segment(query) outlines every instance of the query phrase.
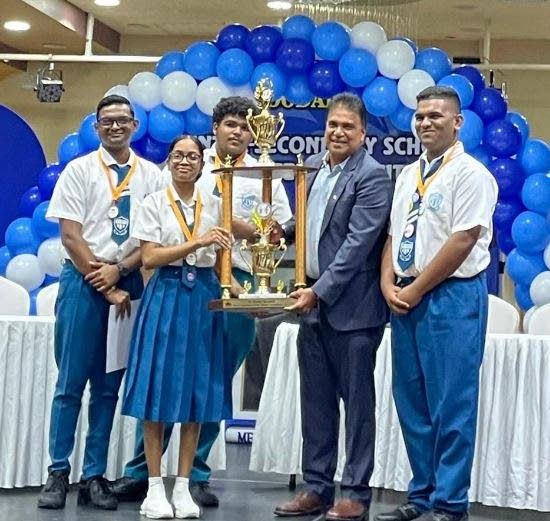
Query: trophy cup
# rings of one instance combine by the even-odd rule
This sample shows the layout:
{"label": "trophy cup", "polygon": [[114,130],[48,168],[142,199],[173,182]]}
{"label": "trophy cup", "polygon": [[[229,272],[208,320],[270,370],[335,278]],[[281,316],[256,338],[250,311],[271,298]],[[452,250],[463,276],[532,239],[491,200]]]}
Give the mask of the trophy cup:
{"label": "trophy cup", "polygon": [[295,302],[284,291],[284,283],[278,281],[274,292],[271,287],[271,278],[287,251],[287,246],[283,238],[278,244],[270,243],[269,237],[274,223],[272,213],[272,179],[294,177],[296,209],[295,216],[295,288],[306,287],[305,259],[306,231],[306,174],[315,169],[305,166],[299,156],[296,165],[277,165],[270,158],[269,151],[275,145],[285,126],[283,114],[273,115],[268,111],[272,102],[273,88],[270,80],[262,78],[256,87],[254,94],[259,111],[255,115],[250,108],[246,119],[255,143],[260,150],[260,157],[257,165],[247,166],[232,166],[230,156],[221,168],[212,171],[212,174],[221,176],[222,184],[222,227],[231,232],[232,216],[232,186],[233,176],[242,176],[262,179],[262,200],[253,211],[252,218],[258,240],[254,243],[242,242],[240,249],[242,256],[247,251],[251,253],[251,260],[247,264],[256,282],[255,292],[247,283],[244,293],[235,298],[230,296],[231,280],[231,250],[223,250],[221,256],[221,272],[220,279],[222,290],[221,298],[210,302],[209,309],[220,311],[255,311],[268,312],[281,311]]}

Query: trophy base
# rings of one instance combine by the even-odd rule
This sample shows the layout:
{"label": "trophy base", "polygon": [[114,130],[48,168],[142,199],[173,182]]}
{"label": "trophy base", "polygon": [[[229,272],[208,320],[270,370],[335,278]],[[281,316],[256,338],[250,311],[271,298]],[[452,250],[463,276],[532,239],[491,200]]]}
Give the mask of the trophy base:
{"label": "trophy base", "polygon": [[252,313],[257,312],[275,314],[285,312],[284,308],[295,304],[297,300],[287,297],[254,297],[252,298],[240,298],[218,299],[209,302],[208,306],[209,310],[214,311],[239,312],[247,312]]}

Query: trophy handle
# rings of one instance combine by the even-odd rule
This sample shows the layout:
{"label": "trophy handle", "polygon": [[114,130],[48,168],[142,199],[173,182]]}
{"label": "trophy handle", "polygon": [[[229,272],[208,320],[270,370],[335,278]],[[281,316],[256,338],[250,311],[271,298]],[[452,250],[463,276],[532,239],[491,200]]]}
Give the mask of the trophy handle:
{"label": "trophy handle", "polygon": [[278,114],[278,118],[277,125],[280,125],[279,129],[276,131],[275,140],[277,140],[282,133],[285,127],[286,122],[283,115],[280,111]]}
{"label": "trophy handle", "polygon": [[250,131],[255,142],[258,138],[257,134],[254,129],[252,123],[254,116],[253,117],[253,112],[251,108],[249,108],[246,117],[247,124]]}
{"label": "trophy handle", "polygon": [[285,238],[281,238],[278,250],[282,252],[282,254],[279,258],[275,264],[273,268],[273,272],[275,271],[285,256],[287,252],[288,248],[286,244]]}
{"label": "trophy handle", "polygon": [[249,270],[251,275],[253,275],[253,271],[252,267],[242,253],[248,249],[247,239],[243,239],[241,242],[241,245],[239,249],[240,254],[243,261],[245,263]]}

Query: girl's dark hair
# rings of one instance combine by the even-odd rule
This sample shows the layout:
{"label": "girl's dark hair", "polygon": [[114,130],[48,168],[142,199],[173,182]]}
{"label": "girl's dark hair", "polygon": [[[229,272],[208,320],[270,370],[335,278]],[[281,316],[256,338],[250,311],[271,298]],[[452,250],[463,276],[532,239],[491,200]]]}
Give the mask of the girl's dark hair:
{"label": "girl's dark hair", "polygon": [[170,143],[168,152],[171,153],[178,142],[183,140],[188,139],[194,142],[197,146],[202,157],[204,154],[205,147],[197,137],[193,135],[187,134],[183,134],[178,136]]}

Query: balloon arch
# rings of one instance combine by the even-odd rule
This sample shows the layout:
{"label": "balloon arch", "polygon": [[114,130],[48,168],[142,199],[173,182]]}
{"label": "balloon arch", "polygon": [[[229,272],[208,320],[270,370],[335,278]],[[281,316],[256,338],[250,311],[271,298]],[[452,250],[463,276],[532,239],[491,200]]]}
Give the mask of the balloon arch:
{"label": "balloon arch", "polygon": [[[125,85],[117,85],[107,92],[125,95],[132,101],[140,126],[133,138],[135,152],[154,162],[161,163],[166,159],[168,143],[183,131],[198,135],[211,134],[213,108],[221,97],[235,95],[252,96],[251,86],[264,76],[272,80],[276,98],[283,97],[292,104],[306,105],[316,98],[328,98],[342,91],[351,91],[360,95],[370,115],[386,119],[399,131],[410,132],[417,94],[426,87],[437,84],[454,87],[461,100],[465,122],[459,134],[467,151],[484,163],[496,178],[500,191],[494,221],[499,249],[507,255],[506,268],[515,285],[515,296],[520,307],[525,310],[550,302],[550,229],[547,218],[550,207],[550,147],[543,140],[530,138],[528,121],[519,113],[508,110],[507,101],[499,90],[486,85],[482,73],[471,65],[454,68],[448,55],[439,48],[418,49],[414,42],[403,37],[388,40],[383,28],[374,22],[364,21],[351,28],[335,21],[317,25],[309,17],[297,15],[287,18],[281,27],[262,25],[251,30],[240,24],[229,24],[220,31],[215,42],[195,42],[184,51],[168,51],[157,64],[155,72],[139,72]],[[95,114],[91,113],[83,119],[78,130],[62,139],[58,148],[58,163],[49,164],[38,176],[38,185],[30,188],[22,197],[19,217],[10,224],[5,235],[5,246],[0,248],[0,274],[23,285],[34,299],[42,287],[56,280],[61,270],[59,229],[57,224],[46,220],[45,215],[54,186],[65,163],[98,147],[99,141],[94,128]]]}

